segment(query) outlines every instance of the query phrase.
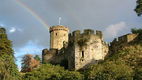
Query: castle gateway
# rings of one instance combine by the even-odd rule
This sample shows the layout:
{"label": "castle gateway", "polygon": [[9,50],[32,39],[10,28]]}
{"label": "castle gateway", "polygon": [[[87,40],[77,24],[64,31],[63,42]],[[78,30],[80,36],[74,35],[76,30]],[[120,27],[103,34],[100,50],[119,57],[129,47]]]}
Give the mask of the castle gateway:
{"label": "castle gateway", "polygon": [[44,63],[59,64],[70,70],[76,70],[83,69],[92,64],[94,64],[99,61],[104,59],[108,52],[108,44],[106,44],[103,40],[103,35],[101,31],[96,31],[89,29],[85,29],[83,33],[80,32],[82,31],[77,30],[69,34],[69,29],[66,27],[59,25],[57,26],[50,27],[50,49],[44,49],[42,52],[42,62]]}

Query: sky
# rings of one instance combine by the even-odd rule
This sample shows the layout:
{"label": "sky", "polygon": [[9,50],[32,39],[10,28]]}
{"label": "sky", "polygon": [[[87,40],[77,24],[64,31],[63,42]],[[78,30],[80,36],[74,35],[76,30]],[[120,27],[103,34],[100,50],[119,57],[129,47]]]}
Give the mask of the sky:
{"label": "sky", "polygon": [[19,68],[21,67],[20,62],[22,57],[26,54],[31,54],[35,55],[36,54],[41,55],[41,53],[42,49],[49,48],[49,39],[50,39],[49,35],[49,30],[48,30],[50,26],[57,25],[59,24],[59,19],[61,19],[61,25],[63,25],[69,27],[70,31],[88,29],[100,30],[103,32],[104,36],[104,40],[108,42],[112,41],[115,38],[122,35],[130,33],[132,27],[133,28],[141,28],[142,26],[142,17],[138,17],[134,11],[134,9],[136,5],[136,0],[0,0],[0,26],[2,26],[7,29],[7,33],[10,40],[12,40],[13,46],[13,48],[15,52],[16,62]]}

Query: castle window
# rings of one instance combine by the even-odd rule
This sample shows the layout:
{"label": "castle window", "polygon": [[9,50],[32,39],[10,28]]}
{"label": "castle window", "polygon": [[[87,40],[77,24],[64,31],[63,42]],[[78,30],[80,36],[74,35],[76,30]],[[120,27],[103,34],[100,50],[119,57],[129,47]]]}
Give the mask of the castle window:
{"label": "castle window", "polygon": [[84,51],[82,51],[82,58],[84,58]]}
{"label": "castle window", "polygon": [[56,35],[57,37],[57,32]]}

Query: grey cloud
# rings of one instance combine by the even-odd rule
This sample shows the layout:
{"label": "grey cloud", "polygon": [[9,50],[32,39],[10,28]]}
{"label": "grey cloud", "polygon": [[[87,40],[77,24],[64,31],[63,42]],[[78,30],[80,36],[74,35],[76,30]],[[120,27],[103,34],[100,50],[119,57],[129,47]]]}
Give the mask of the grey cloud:
{"label": "grey cloud", "polygon": [[[58,17],[61,16],[62,18],[61,24],[69,27],[72,31],[78,29],[82,29],[80,30],[87,28],[103,30],[101,31],[105,32],[105,31],[109,25],[118,23],[122,21],[126,22],[127,24],[127,28],[129,29],[123,30],[122,29],[122,33],[124,30],[126,33],[130,32],[130,28],[135,27],[137,27],[141,25],[141,21],[142,19],[139,19],[136,15],[133,10],[135,6],[135,0],[86,0],[19,0],[21,1],[32,9],[33,9],[35,13],[39,15],[47,24],[52,25],[57,25],[58,23]],[[22,32],[18,31],[12,34],[9,34],[10,39],[13,41],[14,47],[20,47],[24,46],[27,42],[31,40],[37,44],[40,45],[47,47],[49,46],[49,31],[44,28],[44,26],[33,16],[23,8],[16,4],[15,0],[0,0],[0,23],[6,24],[7,28],[8,29],[13,26],[22,30]],[[106,36],[106,40],[111,40],[113,39]],[[118,34],[116,37],[120,35],[122,34]]]}

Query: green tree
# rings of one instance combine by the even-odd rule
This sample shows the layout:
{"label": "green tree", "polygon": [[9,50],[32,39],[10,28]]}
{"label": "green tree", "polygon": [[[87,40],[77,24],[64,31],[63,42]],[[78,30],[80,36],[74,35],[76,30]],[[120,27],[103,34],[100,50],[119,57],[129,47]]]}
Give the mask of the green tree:
{"label": "green tree", "polygon": [[91,66],[87,72],[85,73],[86,77],[86,80],[133,80],[133,72],[132,68],[127,65],[124,63],[120,61],[107,61],[107,62],[100,64]]}
{"label": "green tree", "polygon": [[135,73],[134,80],[142,80],[142,67],[140,67],[136,69]]}
{"label": "green tree", "polygon": [[142,0],[137,0],[137,5],[135,10],[138,16],[141,16],[142,14]]}
{"label": "green tree", "polygon": [[15,63],[14,54],[12,53],[14,53],[12,49],[12,45],[10,39],[9,41],[7,37],[6,30],[4,28],[0,28],[0,80],[20,80],[20,76],[19,72]]}
{"label": "green tree", "polygon": [[133,33],[137,33],[142,34],[142,29],[141,28],[137,29],[138,28],[132,28],[131,31]]}
{"label": "green tree", "polygon": [[34,58],[36,60],[40,62],[41,62],[41,57],[40,59],[39,55],[35,55]]}
{"label": "green tree", "polygon": [[66,70],[62,67],[58,66],[60,65],[55,66],[50,64],[43,64],[38,68],[36,69],[31,72],[27,72],[23,77],[24,80],[83,80],[83,75],[78,72],[74,71],[70,71]]}

